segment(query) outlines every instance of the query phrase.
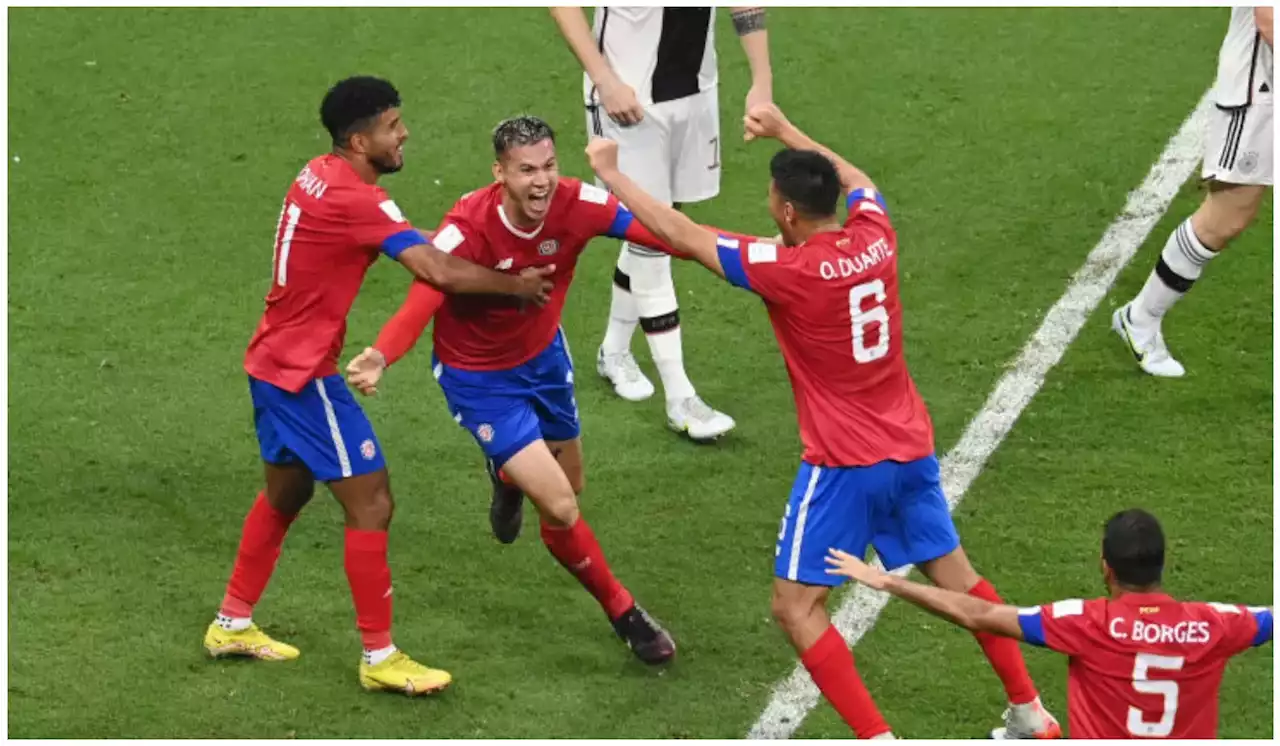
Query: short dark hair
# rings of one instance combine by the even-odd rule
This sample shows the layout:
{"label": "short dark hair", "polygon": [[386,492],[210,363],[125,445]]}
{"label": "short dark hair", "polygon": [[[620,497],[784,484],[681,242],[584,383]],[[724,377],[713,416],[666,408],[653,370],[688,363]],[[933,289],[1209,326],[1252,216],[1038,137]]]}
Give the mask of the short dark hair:
{"label": "short dark hair", "polygon": [[512,148],[534,144],[546,140],[555,141],[554,131],[545,121],[535,116],[523,115],[502,120],[494,129],[492,138],[495,156],[500,158]]}
{"label": "short dark hair", "polygon": [[796,206],[807,218],[826,218],[835,215],[841,189],[841,185],[834,164],[826,157],[815,151],[784,149],[774,155],[770,163],[771,175],[776,188],[782,197]]}
{"label": "short dark hair", "polygon": [[1103,543],[1103,559],[1114,573],[1117,581],[1122,585],[1133,588],[1145,588],[1157,585],[1160,581],[1163,573],[1165,553],[1165,541],[1162,529],[1158,521],[1152,514],[1140,509],[1131,509],[1114,514],[1105,525]]}
{"label": "short dark hair", "polygon": [[387,110],[401,105],[400,94],[389,81],[371,76],[354,76],[340,81],[329,89],[321,103],[320,116],[323,125],[330,135],[335,146],[345,147],[352,135],[367,128],[375,118]]}

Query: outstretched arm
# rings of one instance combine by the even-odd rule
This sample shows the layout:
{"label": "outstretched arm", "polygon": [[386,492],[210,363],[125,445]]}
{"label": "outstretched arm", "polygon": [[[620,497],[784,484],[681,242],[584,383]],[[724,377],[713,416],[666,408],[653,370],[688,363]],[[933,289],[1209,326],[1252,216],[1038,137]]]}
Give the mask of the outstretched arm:
{"label": "outstretched arm", "polygon": [[969,595],[913,582],[902,577],[875,569],[855,557],[837,549],[831,549],[826,561],[832,566],[827,569],[828,574],[843,575],[871,588],[887,592],[970,631],[991,633],[1019,640],[1024,640],[1018,609],[1012,606],[995,604]]}
{"label": "outstretched arm", "polygon": [[444,294],[422,281],[414,280],[404,303],[382,328],[373,346],[366,348],[349,363],[346,369],[348,383],[365,395],[377,394],[377,386],[386,368],[400,359],[412,349],[445,299]]}
{"label": "outstretched arm", "polygon": [[516,275],[501,273],[449,254],[425,242],[409,246],[394,257],[420,280],[444,293],[455,294],[491,294],[515,296],[541,305],[547,302],[553,284],[545,277],[554,271],[554,267],[542,268],[536,272],[527,272]]}
{"label": "outstretched arm", "polygon": [[617,143],[610,140],[597,138],[588,143],[587,154],[591,167],[614,194],[657,240],[674,250],[675,255],[682,254],[702,264],[721,277],[726,276],[718,255],[716,232],[696,223],[682,213],[652,197],[617,168]]}
{"label": "outstretched arm", "polygon": [[838,154],[814,140],[789,121],[776,105],[770,104],[756,107],[746,115],[745,122],[748,140],[764,137],[776,139],[788,148],[796,150],[809,150],[819,152],[830,160],[835,165],[844,193],[848,194],[858,189],[876,187],[871,179],[863,172]]}

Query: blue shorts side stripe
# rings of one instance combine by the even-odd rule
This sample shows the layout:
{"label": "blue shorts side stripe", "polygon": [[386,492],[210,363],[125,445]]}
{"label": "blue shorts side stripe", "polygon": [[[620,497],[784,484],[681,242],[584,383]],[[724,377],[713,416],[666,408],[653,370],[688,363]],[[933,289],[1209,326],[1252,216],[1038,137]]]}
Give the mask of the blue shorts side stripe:
{"label": "blue shorts side stripe", "polygon": [[349,455],[341,432],[338,423],[337,417],[332,403],[325,388],[325,379],[321,378],[313,381],[322,399],[326,419],[339,463],[342,477],[346,478],[352,476],[352,470]]}

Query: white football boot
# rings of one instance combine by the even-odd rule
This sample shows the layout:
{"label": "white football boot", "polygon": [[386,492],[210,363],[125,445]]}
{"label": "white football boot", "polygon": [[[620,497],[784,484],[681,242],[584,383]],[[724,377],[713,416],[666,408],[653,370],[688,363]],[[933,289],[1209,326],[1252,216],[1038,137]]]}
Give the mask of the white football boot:
{"label": "white football boot", "polygon": [[1185,375],[1185,367],[1170,355],[1158,324],[1151,329],[1139,327],[1132,322],[1129,310],[1131,304],[1127,304],[1114,312],[1112,318],[1112,328],[1124,341],[1144,372],[1154,376],[1170,378],[1177,378]]}
{"label": "white football boot", "polygon": [[630,351],[607,355],[601,347],[597,356],[597,371],[599,375],[609,381],[618,396],[628,401],[635,402],[646,400],[654,394],[655,388],[651,381],[644,375]]}
{"label": "white football boot", "polygon": [[713,409],[695,395],[675,402],[668,402],[668,426],[673,430],[687,434],[689,438],[695,441],[709,441],[717,439],[734,428],[737,423],[729,416]]}
{"label": "white football boot", "polygon": [[1055,717],[1046,710],[1038,697],[1031,702],[1019,705],[1011,705],[1004,713],[1005,726],[994,729],[991,733],[991,738],[997,740],[1041,739],[1045,740],[1062,738],[1061,726]]}

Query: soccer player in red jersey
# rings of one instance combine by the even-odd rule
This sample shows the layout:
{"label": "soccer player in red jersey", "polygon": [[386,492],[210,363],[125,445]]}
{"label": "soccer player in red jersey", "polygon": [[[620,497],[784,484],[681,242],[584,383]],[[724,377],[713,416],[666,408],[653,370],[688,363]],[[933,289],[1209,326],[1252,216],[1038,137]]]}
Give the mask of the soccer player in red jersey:
{"label": "soccer player in red jersey", "polygon": [[432,368],[455,420],[471,433],[485,454],[495,488],[490,517],[495,535],[505,543],[515,540],[520,530],[523,496],[527,495],[541,515],[541,538],[551,553],[598,600],[617,633],[643,662],[658,664],[675,655],[675,641],[641,607],[614,576],[589,525],[581,515],[577,499],[584,483],[580,426],[574,392],[574,368],[559,320],[580,253],[595,236],[610,236],[657,248],[660,244],[604,189],[558,174],[553,130],[536,117],[519,117],[501,122],[494,131],[494,183],[463,196],[446,216],[432,239],[438,248],[477,263],[511,273],[534,267],[553,267],[551,299],[545,306],[535,307],[502,298],[442,296],[425,285],[415,282],[402,309],[385,326],[374,344],[348,365],[349,381],[364,393],[374,393],[385,366],[407,353],[434,314]]}
{"label": "soccer player in red jersey", "polygon": [[373,429],[336,370],[348,314],[369,267],[381,252],[397,260],[420,279],[446,292],[504,294],[535,302],[547,302],[550,283],[539,269],[520,276],[495,272],[433,248],[376,183],[380,176],[401,169],[407,130],[401,119],[399,94],[387,80],[359,76],[338,82],[324,97],[319,114],[333,139],[333,151],[308,162],[288,191],[276,230],[272,280],[264,314],[248,347],[245,362],[266,482],[245,520],[235,565],[219,612],[203,640],[210,655],[245,655],[266,660],[296,659],[299,650],[264,634],[252,621],[252,611],[268,583],[290,524],[312,497],[316,480],[325,482],[345,510],[345,564],[365,653],[358,667],[363,687],[421,694],[441,689],[451,681],[448,673],[423,666],[396,649],[391,638],[392,604],[390,574],[387,562],[387,532],[393,505],[385,463]]}
{"label": "soccer player in red jersey", "polygon": [[828,570],[899,597],[971,631],[1021,640],[1068,655],[1068,722],[1071,738],[1101,739],[1157,738],[1208,739],[1217,738],[1219,687],[1228,659],[1249,649],[1273,641],[1273,611],[1269,608],[1216,603],[1180,602],[1161,589],[1165,555],[1165,538],[1156,517],[1137,508],[1113,515],[1103,530],[1101,569],[1109,594],[1107,598],[1066,600],[1038,607],[1019,609],[920,584],[876,570],[851,555],[833,549]]}
{"label": "soccer player in red jersey", "polygon": [[[746,121],[748,138],[773,137],[788,147],[773,157],[768,201],[783,243],[721,234],[699,225],[645,193],[617,169],[617,143],[599,139],[588,145],[588,156],[599,177],[655,236],[730,282],[764,299],[794,390],[804,455],[778,535],[772,610],[820,690],[860,738],[889,737],[890,730],[857,673],[852,654],[825,611],[831,587],[843,581],[825,572],[825,551],[834,545],[860,556],[872,544],[887,568],[917,565],[935,584],[996,602],[997,591],[972,568],[959,542],[941,487],[930,418],[906,368],[898,287],[896,235],[883,200],[865,174],[793,127],[773,104],[754,108]],[[1061,728],[1041,704],[1016,642],[982,633],[976,638],[1003,684],[1010,704],[999,737],[1057,737]],[[836,215],[840,193],[847,194],[848,218],[842,222]]]}

